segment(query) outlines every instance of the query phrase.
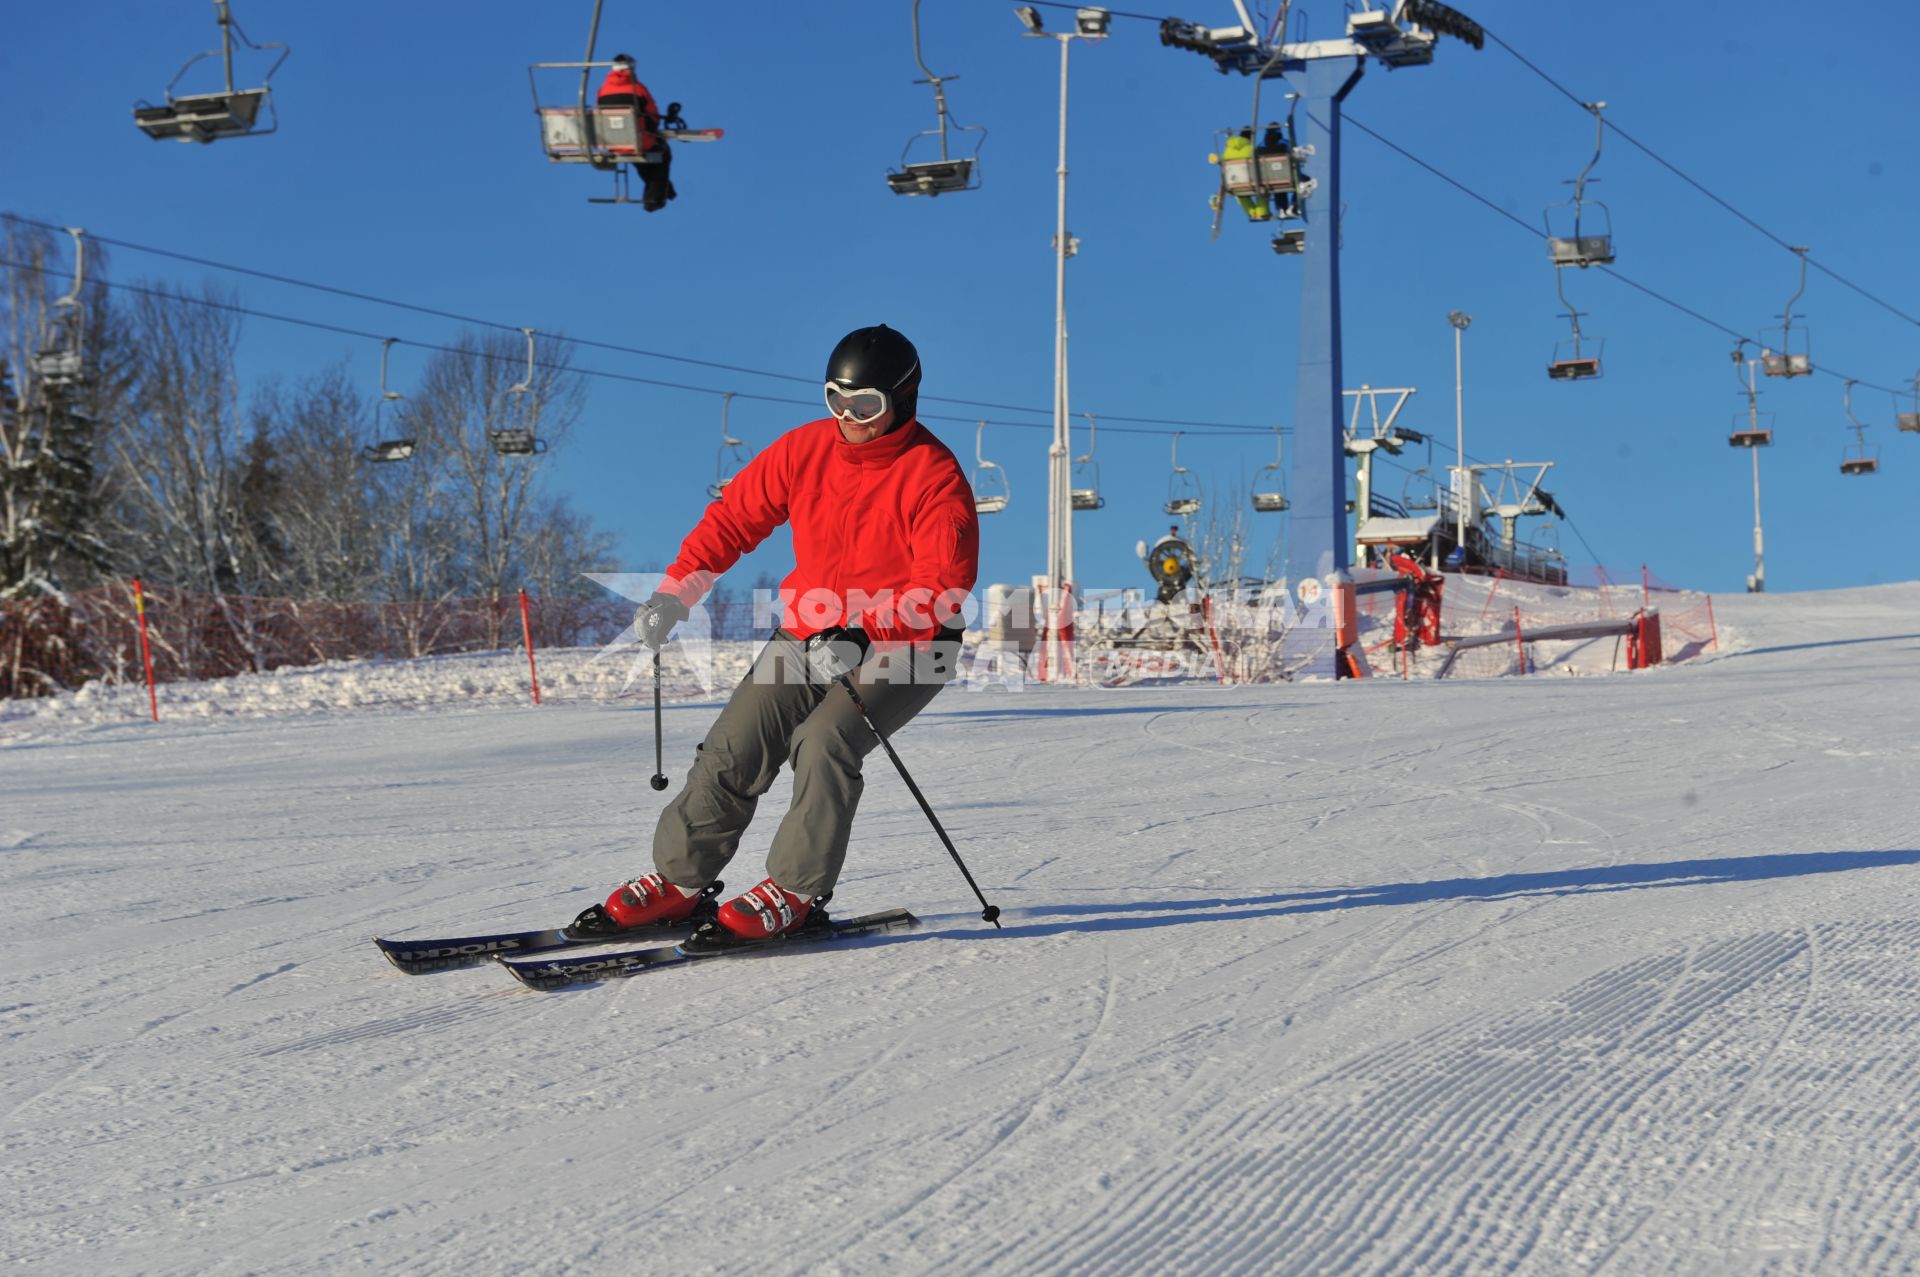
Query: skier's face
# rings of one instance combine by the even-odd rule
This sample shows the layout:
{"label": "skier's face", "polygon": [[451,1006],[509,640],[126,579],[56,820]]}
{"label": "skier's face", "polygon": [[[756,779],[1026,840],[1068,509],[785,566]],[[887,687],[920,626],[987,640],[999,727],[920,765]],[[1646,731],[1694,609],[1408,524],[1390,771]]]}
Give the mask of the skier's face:
{"label": "skier's face", "polygon": [[863,423],[857,423],[844,417],[838,418],[838,426],[843,439],[852,444],[863,444],[878,438],[887,433],[895,425],[893,412],[890,408],[874,421]]}

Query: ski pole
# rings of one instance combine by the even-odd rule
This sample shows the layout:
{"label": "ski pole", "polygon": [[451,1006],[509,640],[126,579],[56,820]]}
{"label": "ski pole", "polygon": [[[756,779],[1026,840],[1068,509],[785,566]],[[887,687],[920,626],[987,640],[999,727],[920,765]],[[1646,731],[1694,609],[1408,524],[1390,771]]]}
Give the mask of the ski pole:
{"label": "ski pole", "polygon": [[926,799],[887,738],[875,723],[854,686],[849,674],[842,674],[839,680],[925,814],[975,896],[983,906],[982,919],[1000,929],[999,907],[988,904],[963,860]]}
{"label": "ski pole", "polygon": [[662,680],[660,651],[656,648],[653,655],[653,688],[655,740],[656,744],[656,770],[649,782],[655,791],[664,791],[668,786],[668,780],[664,773],[663,762],[662,723]]}

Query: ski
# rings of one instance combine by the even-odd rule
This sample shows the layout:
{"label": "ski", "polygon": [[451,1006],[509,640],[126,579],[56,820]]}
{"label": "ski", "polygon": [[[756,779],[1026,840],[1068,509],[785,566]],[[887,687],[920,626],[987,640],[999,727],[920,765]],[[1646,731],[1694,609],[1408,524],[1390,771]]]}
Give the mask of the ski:
{"label": "ski", "polygon": [[377,949],[398,969],[410,975],[481,965],[507,955],[526,956],[612,943],[653,942],[675,943],[688,937],[700,922],[712,915],[712,901],[720,889],[718,881],[702,892],[702,903],[693,916],[680,922],[614,930],[583,929],[580,923],[590,915],[604,916],[597,905],[567,927],[437,938],[409,939],[373,938]]}
{"label": "ski", "polygon": [[675,944],[619,950],[607,953],[560,956],[503,955],[499,963],[526,986],[545,991],[616,978],[629,977],[660,968],[748,954],[761,954],[807,947],[863,935],[908,929],[918,925],[918,919],[907,910],[892,910],[844,919],[829,919],[817,924],[810,923],[794,933],[703,952],[687,952]]}

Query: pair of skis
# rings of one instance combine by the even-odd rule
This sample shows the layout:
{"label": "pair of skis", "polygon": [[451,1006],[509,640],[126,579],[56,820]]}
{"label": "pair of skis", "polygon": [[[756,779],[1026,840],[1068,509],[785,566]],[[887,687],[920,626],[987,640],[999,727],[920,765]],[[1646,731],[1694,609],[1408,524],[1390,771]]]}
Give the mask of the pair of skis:
{"label": "pair of skis", "polygon": [[[717,958],[809,947],[850,938],[916,927],[918,920],[907,910],[893,910],[836,920],[817,908],[800,930],[763,940],[689,949],[696,930],[696,921],[581,936],[568,927],[417,940],[375,939],[376,946],[395,967],[410,975],[496,962],[527,987],[547,991]],[[609,950],[596,947],[610,944],[623,946]],[[593,946],[594,952],[575,952]]]}

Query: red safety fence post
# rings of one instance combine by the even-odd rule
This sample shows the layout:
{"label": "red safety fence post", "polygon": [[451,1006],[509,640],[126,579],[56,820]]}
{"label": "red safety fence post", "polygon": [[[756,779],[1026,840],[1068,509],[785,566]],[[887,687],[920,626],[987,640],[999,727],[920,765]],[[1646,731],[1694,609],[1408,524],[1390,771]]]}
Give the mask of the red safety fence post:
{"label": "red safety fence post", "polygon": [[150,702],[150,711],[154,722],[158,722],[157,702],[147,620],[145,609],[142,583],[137,577],[132,580],[140,631],[141,647]]}
{"label": "red safety fence post", "polygon": [[1711,641],[1714,650],[1718,651],[1717,623],[1715,619],[1712,598],[1710,594],[1706,598],[1706,604],[1710,626]]}
{"label": "red safety fence post", "polygon": [[1484,621],[1491,604],[1496,596],[1500,582],[1504,576],[1504,568],[1497,570],[1488,596],[1484,604],[1479,620]]}
{"label": "red safety fence post", "polygon": [[1225,687],[1230,681],[1216,627],[1212,603],[1214,603],[1210,594],[1203,598],[1203,607],[1219,682]]}
{"label": "red safety fence post", "polygon": [[531,637],[529,606],[526,592],[523,587],[519,592],[519,602],[523,625],[523,637],[528,658],[534,703],[538,706],[542,702],[535,661],[534,648]]}
{"label": "red safety fence post", "polygon": [[1528,673],[1524,636],[1520,611],[1517,605],[1513,610],[1514,623],[1520,675],[1524,675]]}

